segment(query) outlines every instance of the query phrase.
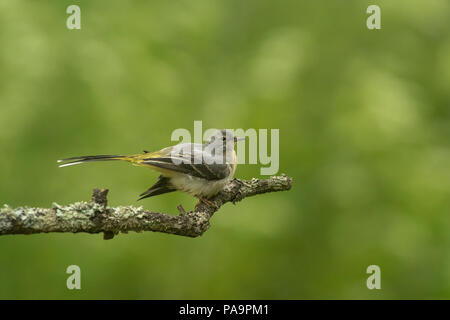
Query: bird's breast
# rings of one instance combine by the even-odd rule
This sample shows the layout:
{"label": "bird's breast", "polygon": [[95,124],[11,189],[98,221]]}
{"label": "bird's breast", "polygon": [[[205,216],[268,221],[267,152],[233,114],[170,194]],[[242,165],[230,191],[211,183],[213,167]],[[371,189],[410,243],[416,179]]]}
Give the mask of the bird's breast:
{"label": "bird's breast", "polygon": [[176,188],[181,191],[183,191],[192,195],[206,198],[210,198],[222,190],[229,180],[229,178],[218,180],[208,180],[187,175],[179,175],[173,176],[170,179],[171,184]]}

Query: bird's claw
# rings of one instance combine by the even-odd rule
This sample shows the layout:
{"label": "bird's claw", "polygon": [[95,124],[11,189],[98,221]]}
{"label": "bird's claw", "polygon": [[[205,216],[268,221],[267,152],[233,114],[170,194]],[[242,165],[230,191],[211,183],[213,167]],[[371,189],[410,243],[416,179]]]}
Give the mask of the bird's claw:
{"label": "bird's claw", "polygon": [[199,201],[201,202],[207,206],[214,208],[216,210],[218,210],[219,209],[217,205],[213,202],[206,199],[207,198],[198,197]]}
{"label": "bird's claw", "polygon": [[177,206],[178,212],[179,210],[180,215],[182,215],[186,214],[186,212],[182,205],[181,204]]}

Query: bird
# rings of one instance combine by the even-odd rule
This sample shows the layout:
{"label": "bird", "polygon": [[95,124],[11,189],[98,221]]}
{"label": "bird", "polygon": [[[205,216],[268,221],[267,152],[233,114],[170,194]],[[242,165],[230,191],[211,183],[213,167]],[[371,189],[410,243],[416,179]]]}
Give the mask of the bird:
{"label": "bird", "polygon": [[229,181],[233,179],[237,164],[237,157],[234,148],[237,141],[244,140],[246,137],[235,137],[231,130],[224,129],[216,131],[204,144],[194,143],[182,143],[164,148],[158,151],[152,152],[145,150],[141,154],[129,155],[99,155],[74,157],[57,160],[60,168],[90,162],[120,160],[129,162],[135,165],[149,168],[160,173],[156,183],[140,195],[139,200],[179,190],[188,193],[208,205],[213,205],[209,199],[221,191]]}

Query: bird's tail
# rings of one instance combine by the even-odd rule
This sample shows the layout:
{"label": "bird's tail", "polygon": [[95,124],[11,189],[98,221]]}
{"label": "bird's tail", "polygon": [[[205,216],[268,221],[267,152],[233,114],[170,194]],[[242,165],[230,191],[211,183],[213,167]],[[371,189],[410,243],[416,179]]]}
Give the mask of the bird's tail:
{"label": "bird's tail", "polygon": [[57,163],[63,163],[59,165],[59,167],[63,167],[68,166],[75,165],[83,163],[99,161],[103,161],[122,160],[126,161],[131,162],[133,163],[135,160],[135,156],[112,155],[95,155],[93,156],[83,156],[67,158],[58,160]]}

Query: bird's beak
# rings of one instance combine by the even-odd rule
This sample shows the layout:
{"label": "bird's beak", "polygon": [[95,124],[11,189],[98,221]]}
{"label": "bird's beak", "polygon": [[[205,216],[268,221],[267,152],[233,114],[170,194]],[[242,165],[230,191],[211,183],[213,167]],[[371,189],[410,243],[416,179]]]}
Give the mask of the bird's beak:
{"label": "bird's beak", "polygon": [[234,137],[234,141],[236,142],[245,140],[245,137]]}

